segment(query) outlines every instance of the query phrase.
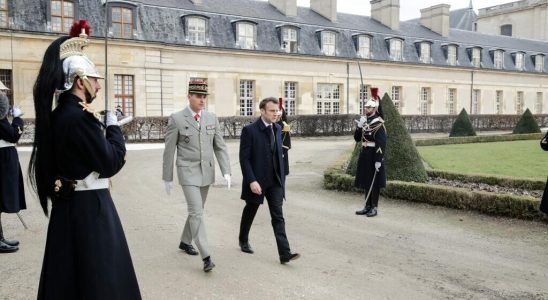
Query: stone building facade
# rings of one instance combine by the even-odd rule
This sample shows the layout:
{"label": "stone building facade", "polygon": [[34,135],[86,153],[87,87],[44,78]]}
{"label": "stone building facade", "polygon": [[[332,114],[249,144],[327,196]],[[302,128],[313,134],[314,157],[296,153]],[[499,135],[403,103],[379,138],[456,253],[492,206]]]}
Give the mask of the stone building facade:
{"label": "stone building facade", "polygon": [[[260,99],[271,96],[284,98],[290,114],[317,114],[360,113],[362,99],[368,98],[369,86],[378,86],[381,92],[390,94],[403,115],[457,114],[463,107],[473,114],[518,114],[529,108],[534,113],[548,113],[548,42],[485,34],[450,27],[449,5],[438,5],[421,10],[421,20],[403,22],[399,21],[399,0],[373,0],[371,17],[336,13],[337,0],[313,0],[310,8],[296,7],[296,0],[272,0],[268,1],[242,0],[143,0],[109,1],[108,8],[99,1],[71,0],[0,0],[0,56],[0,79],[11,87],[11,96],[14,103],[21,106],[29,118],[33,115],[32,88],[45,48],[67,28],[73,19],[86,18],[93,26],[92,43],[87,52],[101,72],[105,72],[105,53],[108,57],[108,74],[107,78],[109,106],[121,105],[128,116],[165,116],[186,106],[187,82],[192,78],[206,78],[210,86],[208,109],[222,116],[247,115],[257,114]],[[103,108],[105,96],[101,95],[94,103]],[[106,30],[109,37],[106,52],[104,36]]]}

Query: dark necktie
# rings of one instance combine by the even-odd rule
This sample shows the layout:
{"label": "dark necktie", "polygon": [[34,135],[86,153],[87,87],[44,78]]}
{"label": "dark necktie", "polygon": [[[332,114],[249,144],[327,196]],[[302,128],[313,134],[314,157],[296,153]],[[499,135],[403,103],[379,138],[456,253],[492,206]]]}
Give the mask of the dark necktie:
{"label": "dark necktie", "polygon": [[271,147],[271,151],[274,152],[275,146],[275,137],[273,129],[273,125],[271,125],[273,124],[269,125],[271,133],[270,136]]}

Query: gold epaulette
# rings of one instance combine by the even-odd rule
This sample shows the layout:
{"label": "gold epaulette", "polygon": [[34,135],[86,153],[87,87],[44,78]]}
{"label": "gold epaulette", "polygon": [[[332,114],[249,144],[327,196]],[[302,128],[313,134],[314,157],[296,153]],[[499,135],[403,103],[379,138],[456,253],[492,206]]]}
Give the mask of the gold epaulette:
{"label": "gold epaulette", "polygon": [[282,130],[282,132],[288,132],[289,134],[290,130],[290,125],[288,124],[284,121],[282,121],[283,125]]}

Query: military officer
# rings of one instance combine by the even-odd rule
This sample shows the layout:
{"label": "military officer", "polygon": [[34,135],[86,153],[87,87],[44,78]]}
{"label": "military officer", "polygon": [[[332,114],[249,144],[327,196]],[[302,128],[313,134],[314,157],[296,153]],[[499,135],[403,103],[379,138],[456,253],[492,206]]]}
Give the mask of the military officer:
{"label": "military officer", "polygon": [[357,123],[357,127],[354,134],[355,141],[362,143],[362,148],[359,157],[355,180],[355,187],[365,190],[365,199],[366,203],[364,209],[355,212],[359,215],[365,215],[368,217],[373,217],[377,215],[377,211],[380,189],[386,186],[386,178],[384,156],[387,136],[384,121],[380,116],[377,110],[378,102],[371,99],[365,103],[366,116],[362,116]]}
{"label": "military officer", "polygon": [[172,114],[169,118],[165,138],[165,148],[163,156],[163,178],[167,195],[171,192],[173,177],[174,152],[177,150],[177,157],[176,162],[178,179],[181,186],[187,202],[188,214],[181,238],[179,248],[190,255],[197,255],[198,253],[191,244],[194,240],[204,263],[203,270],[207,272],[211,271],[215,266],[210,256],[205,226],[203,219],[203,211],[210,184],[214,184],[215,174],[215,155],[227,185],[230,189],[231,173],[228,153],[223,137],[223,132],[215,114],[204,111],[208,89],[208,82],[201,80],[194,80],[189,83],[188,94],[188,106],[181,111]]}

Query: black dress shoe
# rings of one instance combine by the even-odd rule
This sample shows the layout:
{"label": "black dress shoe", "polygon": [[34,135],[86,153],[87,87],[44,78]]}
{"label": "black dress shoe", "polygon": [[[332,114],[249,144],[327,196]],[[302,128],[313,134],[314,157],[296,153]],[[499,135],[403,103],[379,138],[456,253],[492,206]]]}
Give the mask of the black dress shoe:
{"label": "black dress shoe", "polygon": [[374,207],[365,215],[368,217],[372,217],[377,216],[378,213],[376,207]]}
{"label": "black dress shoe", "polygon": [[250,242],[240,242],[239,244],[242,252],[249,253],[249,254],[253,254],[254,252],[249,243]]}
{"label": "black dress shoe", "polygon": [[356,210],[356,215],[365,215],[373,208],[369,206],[365,206],[367,207],[364,207],[364,209],[357,211]]}
{"label": "black dress shoe", "polygon": [[10,253],[18,251],[20,249],[16,246],[12,246],[5,243],[1,241],[0,242],[0,253]]}
{"label": "black dress shoe", "polygon": [[186,244],[180,241],[179,248],[185,252],[190,255],[197,255],[199,254],[192,245]]}
{"label": "black dress shoe", "polygon": [[0,242],[2,242],[8,245],[13,246],[14,246],[14,247],[19,245],[20,244],[19,241],[15,240],[7,240],[3,238],[1,240],[0,238]]}
{"label": "black dress shoe", "polygon": [[300,258],[300,254],[296,253],[292,253],[287,256],[280,256],[280,263],[283,264],[287,263],[293,260]]}
{"label": "black dress shoe", "polygon": [[215,265],[212,261],[209,255],[208,257],[207,257],[203,259],[204,265],[203,269],[205,271],[203,272],[208,272],[212,270],[215,266]]}

